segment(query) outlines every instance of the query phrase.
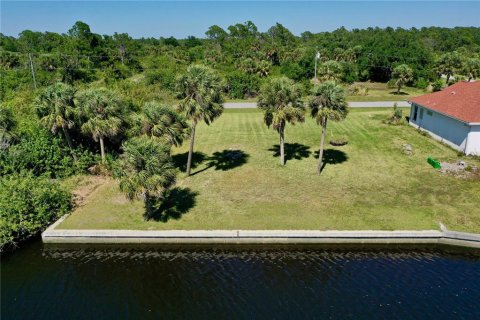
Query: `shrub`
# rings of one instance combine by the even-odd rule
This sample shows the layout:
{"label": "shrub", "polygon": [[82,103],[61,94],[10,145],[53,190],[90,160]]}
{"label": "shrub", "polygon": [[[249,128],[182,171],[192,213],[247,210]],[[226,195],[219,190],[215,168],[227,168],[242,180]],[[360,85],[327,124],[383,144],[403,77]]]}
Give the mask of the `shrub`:
{"label": "shrub", "polygon": [[24,173],[6,176],[0,178],[0,252],[7,246],[26,239],[37,234],[56,219],[70,210],[71,206],[71,195],[67,192],[61,189],[58,184],[45,177],[36,177],[31,173]]}
{"label": "shrub", "polygon": [[181,70],[178,69],[178,66],[174,59],[164,56],[160,56],[148,62],[146,69],[149,70],[145,72],[145,79],[147,84],[160,84],[163,89],[167,89],[171,91],[175,91],[176,77]]}
{"label": "shrub", "polygon": [[347,90],[348,94],[348,95],[357,96],[367,96],[368,94],[368,89],[365,85],[360,83],[356,83],[349,86]]}
{"label": "shrub", "polygon": [[174,69],[167,68],[163,69],[153,70],[146,72],[145,77],[147,84],[155,84],[157,83],[161,85],[161,87],[169,90],[174,91],[175,89],[175,81],[177,73]]}
{"label": "shrub", "polygon": [[281,67],[281,74],[282,74],[293,80],[299,81],[303,79],[307,78],[307,71],[302,68],[298,63],[288,61],[284,63],[283,63]]}
{"label": "shrub", "polygon": [[343,146],[347,144],[348,144],[348,139],[345,137],[341,137],[339,138],[333,139],[328,142],[333,146]]}
{"label": "shrub", "polygon": [[358,73],[358,69],[356,65],[352,63],[342,63],[342,68],[343,72],[342,79],[343,82],[351,84],[359,80]]}
{"label": "shrub", "polygon": [[428,81],[423,78],[419,78],[415,81],[414,85],[416,88],[421,89],[426,89],[428,87],[429,83]]}
{"label": "shrub", "polygon": [[250,97],[257,94],[260,86],[260,82],[257,76],[240,72],[234,72],[227,75],[226,79],[227,83],[227,90],[230,97],[235,99],[242,99],[246,97]]}
{"label": "shrub", "polygon": [[117,80],[121,79],[125,79],[131,76],[132,76],[132,72],[129,68],[128,66],[124,65],[119,62],[115,62],[110,68],[106,69],[106,77],[105,79],[108,83],[108,81],[113,79]]}
{"label": "shrub", "polygon": [[22,171],[31,171],[35,176],[46,175],[53,178],[58,177],[62,177],[85,171],[93,162],[93,156],[88,151],[76,151],[77,157],[77,162],[74,162],[70,151],[61,138],[53,136],[45,130],[40,128],[31,128],[27,131],[22,133],[19,138],[19,143],[12,145],[6,150],[0,154],[0,174],[18,173]]}
{"label": "shrub", "polygon": [[440,79],[436,80],[432,85],[432,88],[433,92],[441,91],[443,89],[444,85],[443,81]]}
{"label": "shrub", "polygon": [[398,125],[403,124],[403,114],[402,110],[398,108],[397,103],[394,103],[393,110],[392,114],[387,118],[384,122],[391,125]]}

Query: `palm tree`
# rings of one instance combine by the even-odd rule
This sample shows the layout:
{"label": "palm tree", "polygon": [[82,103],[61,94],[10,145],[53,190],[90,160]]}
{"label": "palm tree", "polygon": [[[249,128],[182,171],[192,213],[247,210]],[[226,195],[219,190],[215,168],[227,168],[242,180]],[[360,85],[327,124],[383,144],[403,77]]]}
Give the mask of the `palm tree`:
{"label": "palm tree", "polygon": [[343,71],[342,66],[339,62],[332,60],[330,60],[320,64],[318,73],[320,74],[319,78],[324,81],[338,81],[341,79]]}
{"label": "palm tree", "polygon": [[176,176],[176,170],[171,161],[169,144],[161,144],[158,139],[153,139],[144,135],[144,136],[135,137],[124,143],[122,147],[124,152],[121,157],[120,162],[120,188],[130,200],[137,199],[142,199],[145,204],[146,213],[145,217],[147,221],[154,212],[156,200],[162,200],[169,189],[174,185]]}
{"label": "palm tree", "polygon": [[446,75],[446,84],[448,85],[451,76],[461,68],[462,62],[462,57],[458,52],[455,51],[446,53],[439,58],[436,63],[436,69],[441,76],[442,74]]}
{"label": "palm tree", "polygon": [[273,79],[264,85],[260,91],[257,106],[264,111],[264,121],[268,127],[272,126],[280,135],[280,161],[281,165],[285,165],[284,138],[284,134],[286,123],[290,123],[293,125],[297,122],[303,122],[304,120],[305,109],[302,101],[301,100],[301,92],[300,87],[291,80],[285,77]]}
{"label": "palm tree", "polygon": [[261,60],[256,63],[256,72],[259,77],[267,77],[269,74],[271,66],[271,64],[269,61],[265,60]]}
{"label": "palm tree", "polygon": [[397,87],[397,94],[400,94],[401,89],[405,84],[413,79],[413,71],[408,65],[404,64],[395,67],[392,74],[392,78],[395,80],[395,84]]}
{"label": "palm tree", "polygon": [[309,103],[311,110],[311,115],[322,128],[317,174],[320,174],[323,164],[323,157],[325,137],[327,126],[327,120],[339,121],[345,119],[348,113],[348,106],[344,89],[340,86],[336,85],[334,82],[328,81],[315,88],[313,92],[313,97]]}
{"label": "palm tree", "polygon": [[47,87],[39,96],[36,101],[35,104],[36,111],[40,118],[40,122],[54,134],[60,129],[62,130],[69,147],[75,162],[77,159],[73,149],[73,145],[68,130],[72,128],[75,124],[75,120],[78,115],[78,111],[75,105],[74,100],[75,90],[69,85],[62,83],[57,83]]}
{"label": "palm tree", "polygon": [[190,129],[184,117],[171,108],[167,106],[159,104],[156,102],[147,102],[143,108],[143,112],[137,120],[137,127],[138,133],[159,138],[166,141],[172,145],[178,147],[183,143],[184,139],[188,137]]}
{"label": "palm tree", "polygon": [[480,59],[474,58],[470,58],[465,62],[464,71],[468,77],[468,82],[480,76]]}
{"label": "palm tree", "polygon": [[190,145],[187,164],[187,175],[190,175],[196,127],[199,121],[203,121],[208,125],[223,113],[222,97],[221,96],[222,82],[219,76],[211,69],[205,66],[199,65],[193,65],[188,68],[186,73],[177,79],[177,85],[178,95],[181,100],[178,106],[178,111],[182,113],[187,119],[191,121]]}
{"label": "palm tree", "polygon": [[103,164],[105,161],[105,154],[104,139],[112,137],[116,135],[121,131],[122,122],[122,116],[124,112],[122,101],[117,97],[115,93],[104,88],[100,88],[96,89],[89,89],[80,93],[78,96],[78,103],[81,107],[82,115],[85,120],[81,127],[83,133],[91,135],[94,140],[100,142],[101,157]]}

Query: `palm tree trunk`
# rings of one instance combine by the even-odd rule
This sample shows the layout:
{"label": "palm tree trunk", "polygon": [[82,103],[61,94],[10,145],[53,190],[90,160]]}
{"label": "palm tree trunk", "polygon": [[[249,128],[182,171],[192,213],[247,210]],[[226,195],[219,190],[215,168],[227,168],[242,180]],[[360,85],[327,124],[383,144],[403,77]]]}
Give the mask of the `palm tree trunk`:
{"label": "palm tree trunk", "polygon": [[397,85],[397,95],[401,94],[400,93],[401,87],[401,85]]}
{"label": "palm tree trunk", "polygon": [[104,142],[103,137],[100,137],[99,139],[100,143],[101,157],[102,163],[105,163],[105,155]]}
{"label": "palm tree trunk", "polygon": [[191,132],[191,139],[190,144],[188,157],[187,164],[187,176],[190,176],[191,171],[191,167],[193,155],[193,150],[194,146],[195,134],[196,125],[195,121],[192,125]]}
{"label": "palm tree trunk", "polygon": [[153,205],[152,198],[147,192],[145,195],[145,210],[146,208],[145,217],[145,221],[149,220],[153,215]]}
{"label": "palm tree trunk", "polygon": [[281,155],[280,160],[281,165],[285,165],[285,158],[284,141],[284,124],[282,124],[280,128],[280,157]]}
{"label": "palm tree trunk", "polygon": [[70,151],[75,162],[77,162],[77,158],[75,154],[73,149],[73,145],[71,139],[67,130],[65,127],[62,127],[63,132],[68,144]]}
{"label": "palm tree trunk", "polygon": [[322,130],[320,146],[319,155],[318,165],[317,170],[317,174],[320,175],[322,169],[323,163],[324,144],[325,140],[326,130],[327,122],[327,118],[325,117],[323,117],[322,122]]}

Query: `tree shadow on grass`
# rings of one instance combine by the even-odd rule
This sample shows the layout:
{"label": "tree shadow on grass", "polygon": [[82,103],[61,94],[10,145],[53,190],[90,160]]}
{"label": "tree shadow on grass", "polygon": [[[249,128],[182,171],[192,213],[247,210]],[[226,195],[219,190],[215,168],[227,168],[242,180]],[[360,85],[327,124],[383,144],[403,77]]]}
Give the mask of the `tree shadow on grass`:
{"label": "tree shadow on grass", "polygon": [[169,191],[166,197],[162,203],[158,207],[152,215],[151,220],[157,221],[166,222],[171,219],[177,220],[181,218],[183,214],[187,213],[191,209],[196,206],[196,198],[198,193],[193,191],[189,188],[184,188],[176,187]]}
{"label": "tree shadow on grass", "polygon": [[[300,160],[306,158],[307,158],[311,155],[311,151],[310,151],[308,146],[302,144],[296,143],[285,143],[285,163],[289,160],[295,159]],[[271,148],[267,150],[273,152],[273,156],[276,157],[280,157],[280,146],[278,143]]]}
{"label": "tree shadow on grass", "polygon": [[405,96],[403,95],[408,95],[408,93],[402,91],[401,90],[398,94],[397,91],[394,91],[390,92],[390,94],[394,95]]}
{"label": "tree shadow on grass", "polygon": [[193,173],[191,175],[195,175],[209,169],[213,167],[216,170],[226,171],[243,165],[248,161],[249,155],[243,151],[237,149],[233,150],[234,149],[223,150],[222,151],[213,153],[212,155],[206,159],[209,161],[206,167]]}
{"label": "tree shadow on grass", "polygon": [[[323,164],[321,170],[322,172],[327,164],[332,165],[342,163],[348,160],[348,155],[344,152],[340,150],[332,149],[325,149],[323,155]],[[319,151],[315,151],[314,155],[317,160],[319,156]]]}
{"label": "tree shadow on grass", "polygon": [[[179,168],[181,172],[186,172],[187,163],[188,157],[188,151],[180,154],[176,154],[172,156],[172,160],[174,164],[175,167]],[[207,159],[207,155],[201,152],[193,152],[192,163],[192,169],[196,168],[197,167],[203,162]]]}

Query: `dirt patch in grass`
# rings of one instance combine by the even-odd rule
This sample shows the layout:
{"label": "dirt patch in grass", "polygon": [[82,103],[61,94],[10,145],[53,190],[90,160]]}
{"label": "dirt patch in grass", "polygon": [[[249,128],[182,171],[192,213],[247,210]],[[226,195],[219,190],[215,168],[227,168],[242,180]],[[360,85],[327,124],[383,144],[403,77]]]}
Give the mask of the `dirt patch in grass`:
{"label": "dirt patch in grass", "polygon": [[88,176],[72,191],[74,206],[76,208],[83,206],[88,200],[88,197],[94,192],[110,178],[103,176]]}
{"label": "dirt patch in grass", "polygon": [[454,176],[458,178],[469,179],[473,179],[480,180],[480,168],[476,165],[472,165],[464,161],[458,161],[453,163],[449,162],[440,162],[441,167],[440,172],[446,174]]}

